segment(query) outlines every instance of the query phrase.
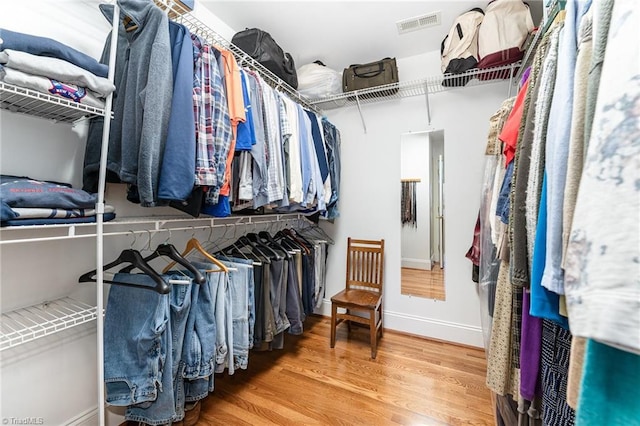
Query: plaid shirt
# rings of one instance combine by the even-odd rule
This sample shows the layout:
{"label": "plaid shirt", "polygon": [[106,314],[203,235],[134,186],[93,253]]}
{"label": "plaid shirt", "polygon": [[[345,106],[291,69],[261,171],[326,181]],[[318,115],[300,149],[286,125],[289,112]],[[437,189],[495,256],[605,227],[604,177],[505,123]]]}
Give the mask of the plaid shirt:
{"label": "plaid shirt", "polygon": [[196,139],[197,143],[196,156],[196,185],[211,187],[207,195],[207,204],[217,204],[218,193],[224,177],[224,167],[219,166],[225,162],[232,138],[231,127],[225,93],[216,59],[212,47],[203,43],[198,36],[191,34],[194,45],[194,55],[196,59],[194,81],[194,111],[196,123]]}

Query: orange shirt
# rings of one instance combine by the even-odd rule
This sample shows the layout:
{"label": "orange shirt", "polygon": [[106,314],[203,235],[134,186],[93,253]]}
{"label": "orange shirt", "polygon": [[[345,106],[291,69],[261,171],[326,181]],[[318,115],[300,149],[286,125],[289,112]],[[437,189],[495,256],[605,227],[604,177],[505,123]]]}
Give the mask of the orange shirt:
{"label": "orange shirt", "polygon": [[231,164],[234,156],[238,122],[246,122],[245,107],[243,97],[241,76],[239,67],[232,52],[227,50],[219,49],[223,58],[225,81],[229,113],[232,129],[232,140],[227,158],[224,179],[220,192],[221,195],[229,196],[230,191],[231,169]]}
{"label": "orange shirt", "polygon": [[499,139],[505,143],[504,151],[506,162],[505,166],[509,164],[515,157],[516,145],[519,133],[519,130],[524,110],[524,102],[528,88],[529,80],[527,80],[518,93],[512,110],[504,125],[499,137]]}

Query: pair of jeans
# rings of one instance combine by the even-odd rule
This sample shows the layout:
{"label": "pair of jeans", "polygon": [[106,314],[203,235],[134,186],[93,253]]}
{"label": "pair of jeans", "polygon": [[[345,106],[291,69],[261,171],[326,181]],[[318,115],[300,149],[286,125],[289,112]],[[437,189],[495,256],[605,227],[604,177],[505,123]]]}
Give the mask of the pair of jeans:
{"label": "pair of jeans", "polygon": [[[137,404],[149,406],[155,400],[165,384],[163,380],[163,372],[170,350],[167,330],[170,316],[169,305],[169,296],[156,293],[153,289],[156,284],[149,276],[142,274],[115,274],[114,281],[136,285],[135,287],[111,285],[107,301],[104,328],[104,369],[106,396],[106,402],[111,405],[126,406]],[[143,288],[148,285],[149,289]]]}
{"label": "pair of jeans", "polygon": [[222,260],[223,264],[230,268],[229,273],[230,282],[229,291],[231,299],[232,311],[233,347],[233,366],[229,365],[229,375],[236,369],[246,369],[248,365],[249,350],[250,344],[250,316],[252,316],[253,304],[253,270],[252,261],[237,260],[232,261],[226,260]]}
{"label": "pair of jeans", "polygon": [[187,323],[183,349],[182,366],[183,388],[186,402],[193,402],[208,396],[208,379],[214,372],[216,348],[216,325],[214,307],[213,274],[204,272],[204,268],[203,272],[207,278],[206,282],[200,285],[193,285],[192,294],[192,304]]}
{"label": "pair of jeans", "polygon": [[[164,365],[162,376],[162,387],[156,400],[148,407],[134,405],[128,407],[125,413],[126,420],[143,422],[150,425],[160,425],[182,420],[184,416],[184,398],[183,379],[179,370],[182,363],[182,356],[185,330],[191,306],[191,292],[193,284],[172,284],[171,291],[168,295],[169,301],[169,326],[166,331],[169,344],[166,361]],[[185,275],[179,272],[163,275],[168,279],[185,279]]]}

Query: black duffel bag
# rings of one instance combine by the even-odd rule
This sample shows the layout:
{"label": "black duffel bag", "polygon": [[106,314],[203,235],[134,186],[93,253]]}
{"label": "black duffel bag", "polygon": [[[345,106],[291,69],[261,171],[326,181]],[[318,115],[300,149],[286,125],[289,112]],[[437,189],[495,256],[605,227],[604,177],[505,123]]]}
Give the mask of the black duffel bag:
{"label": "black duffel bag", "polygon": [[270,34],[257,28],[252,28],[236,33],[230,41],[294,89],[297,89],[298,85],[296,70],[293,58],[289,53],[285,53],[279,45],[275,41]]}

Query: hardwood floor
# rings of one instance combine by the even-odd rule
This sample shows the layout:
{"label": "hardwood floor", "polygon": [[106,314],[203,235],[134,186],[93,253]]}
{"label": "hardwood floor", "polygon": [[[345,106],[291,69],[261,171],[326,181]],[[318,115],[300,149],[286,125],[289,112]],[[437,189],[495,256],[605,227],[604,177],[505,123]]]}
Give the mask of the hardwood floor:
{"label": "hardwood floor", "polygon": [[438,300],[445,300],[444,271],[436,261],[431,270],[425,270],[409,268],[401,268],[401,293],[405,295],[409,295],[428,298]]}
{"label": "hardwood floor", "polygon": [[314,316],[305,321],[305,333],[301,336],[285,336],[285,349],[268,352],[250,352],[248,370],[238,371],[232,376],[220,375],[216,376],[215,391],[202,402],[198,425],[271,425],[493,425],[493,414],[490,393],[485,386],[485,356],[482,350],[443,343],[386,331],[380,343],[376,360],[371,360],[367,329],[354,327],[348,338],[345,324],[339,327],[335,349],[329,347],[329,318]]}

